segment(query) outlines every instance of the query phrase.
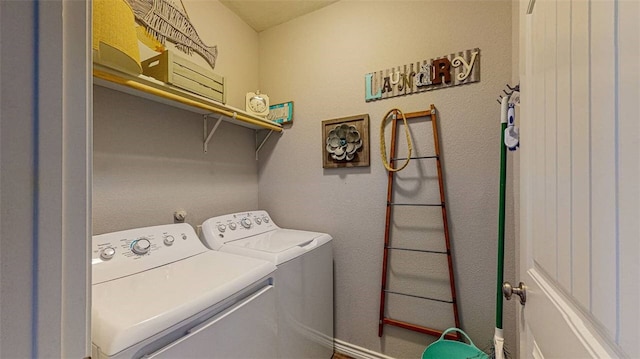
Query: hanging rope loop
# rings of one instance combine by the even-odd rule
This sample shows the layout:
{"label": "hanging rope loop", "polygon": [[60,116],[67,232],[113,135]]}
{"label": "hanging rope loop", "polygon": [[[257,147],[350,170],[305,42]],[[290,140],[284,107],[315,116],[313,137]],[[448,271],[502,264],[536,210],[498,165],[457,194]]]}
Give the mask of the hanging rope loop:
{"label": "hanging rope loop", "polygon": [[[403,170],[409,163],[412,152],[412,144],[409,129],[406,118],[403,112],[399,109],[393,108],[386,113],[381,122],[380,133],[380,144],[381,156],[384,167],[390,172],[395,172]],[[387,120],[392,113],[396,116],[400,114],[404,123],[405,134],[406,136],[408,153],[405,162],[401,167],[395,168],[391,167],[389,160],[387,159],[385,137],[385,127]]]}

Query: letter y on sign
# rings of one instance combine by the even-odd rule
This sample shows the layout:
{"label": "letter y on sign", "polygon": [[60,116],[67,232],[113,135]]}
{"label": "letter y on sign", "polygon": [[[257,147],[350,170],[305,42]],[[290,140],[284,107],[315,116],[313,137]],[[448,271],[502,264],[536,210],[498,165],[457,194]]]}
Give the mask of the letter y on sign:
{"label": "letter y on sign", "polygon": [[457,79],[461,81],[465,80],[469,76],[475,62],[476,57],[478,53],[477,51],[472,53],[471,61],[468,64],[463,57],[459,56],[454,58],[452,62],[452,66],[455,67],[463,66],[463,72],[457,75]]}

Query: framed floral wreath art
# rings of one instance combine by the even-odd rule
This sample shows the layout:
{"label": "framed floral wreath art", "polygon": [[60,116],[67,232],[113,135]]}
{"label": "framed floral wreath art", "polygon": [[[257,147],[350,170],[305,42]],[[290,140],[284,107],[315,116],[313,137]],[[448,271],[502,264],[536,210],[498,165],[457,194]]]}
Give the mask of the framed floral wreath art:
{"label": "framed floral wreath art", "polygon": [[330,120],[322,121],[322,140],[323,168],[337,168],[366,167],[370,165],[369,136],[369,118],[368,114],[360,115]]}

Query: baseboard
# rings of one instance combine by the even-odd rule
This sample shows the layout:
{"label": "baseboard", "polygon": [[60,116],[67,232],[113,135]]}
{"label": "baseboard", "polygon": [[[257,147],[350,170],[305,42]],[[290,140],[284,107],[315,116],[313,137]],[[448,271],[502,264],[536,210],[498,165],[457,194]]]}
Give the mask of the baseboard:
{"label": "baseboard", "polygon": [[338,339],[334,339],[335,351],[339,353],[347,355],[355,359],[395,359],[385,355],[362,347],[342,341]]}

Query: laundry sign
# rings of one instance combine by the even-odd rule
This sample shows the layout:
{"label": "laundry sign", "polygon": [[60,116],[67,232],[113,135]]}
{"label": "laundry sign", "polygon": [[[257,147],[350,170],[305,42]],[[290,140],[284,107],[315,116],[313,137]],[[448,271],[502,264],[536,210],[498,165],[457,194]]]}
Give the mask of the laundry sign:
{"label": "laundry sign", "polygon": [[480,81],[480,49],[476,48],[441,57],[398,66],[388,69],[365,74],[365,98],[367,102],[449,87]]}

